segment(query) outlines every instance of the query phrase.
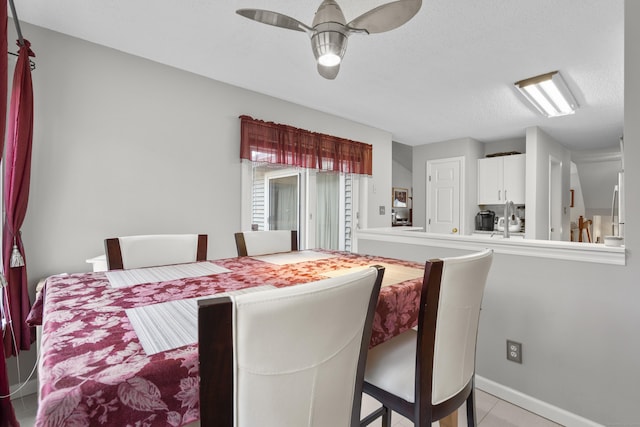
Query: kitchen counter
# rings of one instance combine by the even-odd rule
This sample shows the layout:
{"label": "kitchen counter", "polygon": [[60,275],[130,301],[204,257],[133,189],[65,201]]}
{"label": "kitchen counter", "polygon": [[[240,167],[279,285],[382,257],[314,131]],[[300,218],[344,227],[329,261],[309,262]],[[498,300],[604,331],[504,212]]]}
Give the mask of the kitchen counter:
{"label": "kitchen counter", "polygon": [[[483,238],[504,238],[504,231],[496,231],[498,230],[491,231],[487,231],[475,230],[470,236],[477,236]],[[519,238],[525,239],[525,231],[519,231],[517,232],[509,232],[510,237]]]}
{"label": "kitchen counter", "polygon": [[522,236],[515,236],[505,239],[501,233],[492,237],[483,233],[472,235],[458,235],[427,233],[420,227],[383,227],[357,230],[356,239],[361,240],[368,240],[385,242],[404,243],[415,245],[467,250],[482,250],[488,247],[493,249],[497,253],[555,259],[619,265],[626,265],[626,255],[624,247],[612,247],[601,244],[527,239]]}

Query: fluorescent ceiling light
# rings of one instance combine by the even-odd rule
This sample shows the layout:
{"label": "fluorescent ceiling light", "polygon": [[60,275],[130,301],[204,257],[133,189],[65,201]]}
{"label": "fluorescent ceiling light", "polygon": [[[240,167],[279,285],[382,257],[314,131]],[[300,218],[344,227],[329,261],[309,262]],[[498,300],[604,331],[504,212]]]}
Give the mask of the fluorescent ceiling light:
{"label": "fluorescent ceiling light", "polygon": [[527,100],[532,103],[537,110],[542,114],[548,117],[553,117],[573,114],[578,107],[576,100],[558,71],[554,71],[549,73],[519,81],[514,84]]}

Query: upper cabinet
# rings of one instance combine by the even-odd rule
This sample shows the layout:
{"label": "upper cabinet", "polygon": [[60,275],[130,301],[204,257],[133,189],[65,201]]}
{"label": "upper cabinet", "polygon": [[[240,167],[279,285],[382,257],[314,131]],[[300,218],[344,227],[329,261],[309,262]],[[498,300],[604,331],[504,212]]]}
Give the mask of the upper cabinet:
{"label": "upper cabinet", "polygon": [[478,205],[488,205],[503,204],[507,199],[518,205],[525,205],[525,192],[526,182],[525,175],[526,159],[525,154],[519,154],[478,159]]}

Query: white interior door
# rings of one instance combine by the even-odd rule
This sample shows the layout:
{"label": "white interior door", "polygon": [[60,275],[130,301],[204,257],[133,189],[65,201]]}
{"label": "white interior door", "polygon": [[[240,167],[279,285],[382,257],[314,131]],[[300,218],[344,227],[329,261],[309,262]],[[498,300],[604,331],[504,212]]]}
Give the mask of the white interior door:
{"label": "white interior door", "polygon": [[461,179],[461,171],[463,171],[463,158],[451,158],[447,159],[434,160],[427,162],[427,193],[426,197],[427,203],[427,232],[446,234],[458,234],[462,233],[460,220],[461,216],[461,191],[460,187]]}

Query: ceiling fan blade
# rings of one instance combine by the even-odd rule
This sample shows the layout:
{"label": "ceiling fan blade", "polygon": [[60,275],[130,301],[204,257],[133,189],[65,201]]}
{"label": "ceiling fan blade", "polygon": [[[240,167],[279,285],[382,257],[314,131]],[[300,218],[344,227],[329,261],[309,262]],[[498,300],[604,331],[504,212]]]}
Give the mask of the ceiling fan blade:
{"label": "ceiling fan blade", "polygon": [[279,13],[266,10],[254,9],[239,9],[235,12],[240,15],[258,22],[274,26],[297,31],[306,32],[313,31],[310,27],[293,18]]}
{"label": "ceiling fan blade", "polygon": [[390,3],[384,4],[365,13],[351,21],[347,26],[354,29],[366,30],[369,34],[385,32],[392,30],[404,24],[417,14],[420,9],[422,4],[422,0],[399,0]]}
{"label": "ceiling fan blade", "polygon": [[318,63],[317,67],[319,74],[323,77],[327,79],[331,80],[335,79],[338,73],[340,68],[340,64],[330,67],[319,64]]}

